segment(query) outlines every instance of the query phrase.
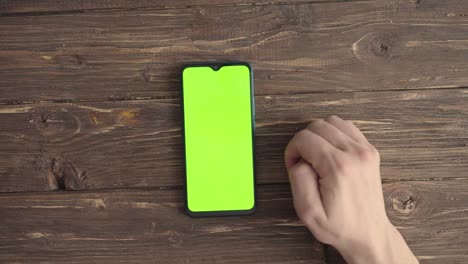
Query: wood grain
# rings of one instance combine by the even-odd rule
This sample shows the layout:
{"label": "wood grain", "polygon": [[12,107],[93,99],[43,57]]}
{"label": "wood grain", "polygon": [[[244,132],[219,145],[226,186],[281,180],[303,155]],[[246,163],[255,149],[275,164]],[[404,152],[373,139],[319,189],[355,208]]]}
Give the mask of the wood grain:
{"label": "wood grain", "polygon": [[66,13],[90,11],[103,11],[121,9],[128,11],[139,9],[167,9],[209,6],[251,5],[290,4],[300,3],[327,2],[338,2],[344,0],[308,0],[304,1],[292,0],[287,1],[275,0],[179,0],[175,1],[167,0],[141,0],[137,1],[127,0],[115,0],[111,1],[101,0],[96,1],[88,0],[73,1],[61,0],[45,0],[41,1],[27,0],[19,0],[15,1],[7,0],[2,0],[0,3],[0,16],[36,15],[45,15],[61,13]]}
{"label": "wood grain", "polygon": [[[0,3],[0,16],[38,15],[44,15],[76,12],[97,11],[111,11],[121,9],[128,11],[139,9],[164,9],[183,8],[207,6],[221,6],[223,7],[233,5],[291,5],[315,3],[323,4],[326,3],[352,1],[357,2],[357,0],[290,0],[286,1],[276,0],[179,0],[175,1],[167,0],[142,0],[138,1],[124,0],[115,0],[111,1],[101,0],[97,0],[93,1],[89,0],[72,1],[62,0],[44,0],[40,1],[28,0],[2,0]],[[460,9],[460,0],[447,0],[443,2],[434,0],[410,0],[409,4],[420,8],[438,10],[444,10],[451,9],[459,14],[457,15],[462,15],[466,10]],[[394,2],[404,7],[408,4],[404,2],[398,2]]]}
{"label": "wood grain", "polygon": [[[29,194],[0,194],[1,229],[0,256],[1,261],[41,261],[60,262],[65,261],[88,262],[92,259],[103,261],[156,261],[162,263],[198,263],[202,262],[255,263],[259,262],[278,263],[322,263],[323,252],[321,247],[298,221],[293,210],[288,185],[259,187],[259,210],[253,217],[224,218],[191,219],[183,213],[183,195],[181,190],[113,190],[98,192],[64,192]],[[398,228],[422,263],[463,263],[467,261],[466,236],[468,229],[468,212],[466,208],[468,180],[450,180],[446,181],[424,181],[389,183],[383,184],[387,212],[391,220]]]}
{"label": "wood grain", "polygon": [[[468,253],[466,235],[468,228],[468,212],[467,205],[468,197],[467,180],[449,180],[451,181],[408,182],[388,183],[383,185],[387,213],[391,221],[399,230],[418,259],[421,264],[434,263],[459,264],[468,262]],[[325,252],[327,263],[340,264],[345,263],[333,248],[327,247]]]}
{"label": "wood grain", "polygon": [[[0,168],[1,192],[23,191],[41,191],[59,189],[71,190],[122,187],[182,186],[184,177],[181,108],[180,99],[160,99],[154,100],[76,103],[48,103],[21,105],[0,105]],[[382,175],[385,181],[427,179],[468,178],[468,146],[468,91],[464,89],[434,90],[319,94],[263,96],[256,96],[257,133],[256,140],[257,183],[285,183],[287,179],[283,163],[283,149],[294,133],[306,126],[308,122],[334,114],[353,120],[375,146],[380,150],[382,158]]]}
{"label": "wood grain", "polygon": [[[275,0],[87,1],[44,0],[0,1],[0,182],[0,262],[80,262],[243,263],[343,263],[337,252],[318,243],[295,217],[282,159],[283,149],[293,134],[312,120],[334,114],[353,120],[381,152],[386,210],[391,220],[400,230],[422,263],[467,263],[466,235],[468,228],[468,144],[468,69],[465,55],[468,48],[468,2],[456,0],[282,1]],[[181,66],[187,62],[244,60],[251,62],[255,70],[257,133],[258,211],[253,217],[190,219],[183,213],[183,157],[179,74]],[[7,193],[17,192],[85,189],[89,191],[64,191],[29,193]]]}
{"label": "wood grain", "polygon": [[418,257],[422,263],[466,263],[468,260],[468,251],[466,237],[468,229],[468,180],[453,180],[451,181],[413,182],[402,182],[385,185],[384,192],[387,212],[391,221],[400,231],[405,238],[408,244]]}
{"label": "wood grain", "polygon": [[444,1],[443,5],[434,0],[420,1],[375,0],[313,4],[309,3],[279,5],[203,7],[175,9],[72,13],[42,16],[0,17],[0,103],[16,103],[46,100],[111,100],[157,98],[180,95],[179,70],[187,62],[244,60],[251,62],[255,70],[256,94],[262,95],[320,92],[468,87],[468,68],[465,58],[468,40],[467,15],[468,1]]}
{"label": "wood grain", "polygon": [[60,192],[45,194],[0,194],[0,262],[69,262],[87,263],[96,261],[110,263],[120,262],[183,263],[324,263],[322,247],[299,222],[293,210],[288,186],[260,187],[257,213],[250,217],[239,217],[192,219],[185,215],[183,207],[184,196],[182,190],[151,190],[88,192]]}

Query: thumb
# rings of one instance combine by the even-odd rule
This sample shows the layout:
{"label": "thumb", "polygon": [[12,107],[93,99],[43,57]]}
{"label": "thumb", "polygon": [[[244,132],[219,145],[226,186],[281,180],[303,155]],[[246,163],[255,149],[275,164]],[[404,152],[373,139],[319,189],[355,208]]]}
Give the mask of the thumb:
{"label": "thumb", "polygon": [[301,159],[301,160],[291,167],[289,168],[288,173],[294,202],[294,206],[299,217],[306,225],[313,229],[324,225],[326,218],[326,216],[321,197],[319,188],[318,177],[311,165]]}

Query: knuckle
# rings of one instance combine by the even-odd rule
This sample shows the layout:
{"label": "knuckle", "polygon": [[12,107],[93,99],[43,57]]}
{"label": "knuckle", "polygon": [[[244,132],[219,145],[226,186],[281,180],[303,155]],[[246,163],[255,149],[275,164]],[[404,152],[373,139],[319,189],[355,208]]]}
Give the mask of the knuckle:
{"label": "knuckle", "polygon": [[316,120],[315,120],[309,124],[307,128],[310,129],[314,129],[323,125],[326,122],[322,119],[318,119]]}
{"label": "knuckle", "polygon": [[283,156],[287,158],[289,153],[290,143],[288,143],[288,146],[287,144],[283,151]]}
{"label": "knuckle", "polygon": [[296,144],[297,141],[300,141],[301,136],[302,137],[301,133],[302,135],[302,130],[299,131],[294,133],[293,137],[292,138],[287,145],[285,150],[287,151],[289,148],[295,144]]}
{"label": "knuckle", "polygon": [[328,237],[331,241],[340,241],[345,240],[347,236],[346,235],[347,230],[344,227],[344,225],[340,225],[342,226],[337,226],[332,230],[329,232]]}
{"label": "knuckle", "polygon": [[316,239],[323,243],[329,244],[333,244],[337,241],[334,235],[333,234],[333,227],[331,227],[322,222],[314,222],[309,225],[308,226],[312,233]]}
{"label": "knuckle", "polygon": [[308,137],[308,133],[311,133],[304,129],[297,132],[296,133],[293,140],[297,140],[301,141]]}
{"label": "knuckle", "polygon": [[311,231],[315,238],[319,241],[326,244],[332,244],[333,240],[332,238],[328,233],[323,230],[319,228],[313,228]]}
{"label": "knuckle", "polygon": [[372,158],[372,154],[370,150],[367,148],[360,147],[356,149],[357,156],[358,156],[360,160],[365,161],[370,160]]}
{"label": "knuckle", "polygon": [[325,121],[322,119],[316,119],[316,120],[311,123],[313,124],[323,124]]}
{"label": "knuckle", "polygon": [[322,231],[320,235],[321,236],[317,238],[320,242],[331,245],[335,244],[338,241],[340,241],[340,239],[337,239],[333,236],[327,231]]}
{"label": "knuckle", "polygon": [[380,155],[380,154],[377,148],[376,148],[372,145],[369,144],[369,146],[372,152],[376,155]]}
{"label": "knuckle", "polygon": [[356,153],[360,160],[363,161],[371,161],[379,158],[379,154],[376,148],[371,145],[366,145],[368,146],[360,146],[357,148],[356,149]]}
{"label": "knuckle", "polygon": [[336,122],[342,119],[336,115],[331,115],[332,116],[328,116],[326,119],[327,122],[332,122],[330,123]]}
{"label": "knuckle", "polygon": [[290,174],[296,176],[301,176],[310,174],[310,169],[308,165],[303,162],[296,164],[296,166],[292,167],[290,170]]}
{"label": "knuckle", "polygon": [[380,159],[380,154],[377,148],[376,148],[372,145],[370,145],[370,149],[376,159],[377,158],[379,161]]}
{"label": "knuckle", "polygon": [[314,218],[314,214],[313,210],[309,207],[308,208],[304,208],[304,209],[300,215],[299,213],[299,218],[305,223],[310,223]]}
{"label": "knuckle", "polygon": [[350,125],[353,125],[354,127],[354,123],[350,120],[346,120],[345,122]]}
{"label": "knuckle", "polygon": [[344,155],[336,154],[333,157],[335,165],[335,169],[337,174],[344,174],[347,170],[349,167],[349,159],[347,159]]}
{"label": "knuckle", "polygon": [[312,224],[313,221],[315,216],[315,213],[313,209],[310,205],[306,205],[302,204],[303,205],[295,204],[294,205],[295,209],[299,218],[303,223],[308,224]]}
{"label": "knuckle", "polygon": [[318,219],[320,214],[318,209],[313,203],[310,197],[301,197],[301,199],[294,199],[294,207],[296,211],[299,218],[305,223],[313,223],[317,222]]}

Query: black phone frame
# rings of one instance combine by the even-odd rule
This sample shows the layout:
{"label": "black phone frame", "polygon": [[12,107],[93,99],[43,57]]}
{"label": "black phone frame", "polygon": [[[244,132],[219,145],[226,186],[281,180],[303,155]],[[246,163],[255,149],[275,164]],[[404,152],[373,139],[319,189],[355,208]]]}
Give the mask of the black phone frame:
{"label": "black phone frame", "polygon": [[[246,62],[206,62],[204,63],[190,63],[186,64],[182,67],[180,81],[181,79],[182,95],[182,125],[184,152],[184,168],[185,204],[185,211],[189,216],[194,218],[228,216],[241,216],[252,215],[256,209],[256,196],[257,198],[256,182],[255,149],[255,107],[253,75],[253,70],[251,65]],[[251,209],[243,210],[210,211],[198,212],[191,211],[188,206],[188,192],[187,179],[186,160],[185,129],[184,103],[183,92],[183,73],[185,69],[193,67],[209,67],[216,71],[225,66],[236,66],[238,65],[246,66],[249,70],[250,82],[250,105],[251,109],[252,145],[253,169],[254,204]]]}

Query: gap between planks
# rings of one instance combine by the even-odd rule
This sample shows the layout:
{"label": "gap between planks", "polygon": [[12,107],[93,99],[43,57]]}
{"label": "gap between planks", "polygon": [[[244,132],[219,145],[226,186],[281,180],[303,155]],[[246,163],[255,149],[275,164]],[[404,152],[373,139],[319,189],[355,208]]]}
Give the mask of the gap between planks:
{"label": "gap between planks", "polygon": [[[5,105],[19,105],[55,103],[80,103],[109,102],[140,101],[153,101],[169,99],[180,99],[182,96],[175,96],[168,95],[166,96],[151,96],[145,97],[141,96],[135,97],[127,97],[100,99],[97,98],[93,99],[60,99],[38,100],[27,101],[17,100],[12,100],[1,102],[0,100],[0,106]],[[300,92],[294,92],[286,95],[288,96],[301,95],[311,95],[315,94],[319,95],[328,94],[326,95],[333,94],[360,93],[369,93],[392,92],[396,92],[413,91],[411,92],[434,90],[453,90],[468,89],[468,86],[440,86],[436,87],[427,87],[405,88],[397,88],[362,90],[340,91],[322,91]],[[269,94],[255,95],[255,98],[259,97],[274,96],[286,96],[285,94],[277,93],[279,94],[273,93]]]}
{"label": "gap between planks", "polygon": [[[130,186],[128,187],[101,187],[93,189],[65,190],[61,189],[53,190],[22,191],[0,191],[0,196],[3,194],[7,195],[16,194],[22,195],[25,194],[46,194],[55,193],[59,194],[68,193],[84,194],[103,193],[126,192],[136,192],[141,191],[145,192],[158,191],[185,191],[185,185],[179,185],[171,186],[166,186],[135,187]],[[399,183],[406,183],[429,182],[452,181],[459,181],[468,180],[468,177],[447,177],[443,178],[432,178],[410,179],[399,179],[387,178],[381,179],[382,184]],[[257,188],[264,188],[273,187],[286,188],[290,184],[283,182],[278,182],[276,183],[258,183],[254,186]]]}

